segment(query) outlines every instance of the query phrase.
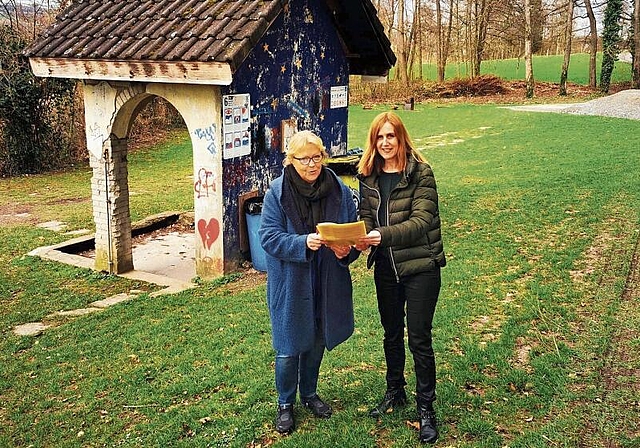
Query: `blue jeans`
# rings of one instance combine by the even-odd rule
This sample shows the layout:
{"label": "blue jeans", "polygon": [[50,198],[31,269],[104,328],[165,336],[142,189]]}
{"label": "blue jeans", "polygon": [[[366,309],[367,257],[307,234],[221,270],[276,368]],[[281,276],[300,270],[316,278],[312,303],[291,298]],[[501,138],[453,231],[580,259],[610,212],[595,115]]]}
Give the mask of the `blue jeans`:
{"label": "blue jeans", "polygon": [[296,393],[299,386],[300,397],[301,399],[313,397],[316,393],[320,366],[323,358],[325,347],[324,338],[320,335],[316,335],[316,339],[312,348],[308,351],[295,356],[288,356],[276,354],[275,363],[275,380],[279,405],[294,404],[296,399]]}
{"label": "blue jeans", "polygon": [[434,402],[436,395],[436,367],[434,353],[432,346],[432,322],[435,311],[441,285],[440,267],[432,271],[403,277],[397,283],[392,266],[386,258],[378,257],[375,265],[374,274],[380,318],[384,331],[383,345],[387,367],[386,380],[388,390],[403,388],[406,383],[404,376],[405,352],[404,338],[405,308],[409,348],[413,356],[416,378],[417,401],[422,404]]}

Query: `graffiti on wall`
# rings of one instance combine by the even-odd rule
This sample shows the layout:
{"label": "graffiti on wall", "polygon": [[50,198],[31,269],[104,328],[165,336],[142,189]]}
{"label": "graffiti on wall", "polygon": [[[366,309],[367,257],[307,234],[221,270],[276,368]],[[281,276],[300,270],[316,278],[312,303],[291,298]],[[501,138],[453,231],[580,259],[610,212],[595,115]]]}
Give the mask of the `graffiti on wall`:
{"label": "graffiti on wall", "polygon": [[209,197],[210,192],[216,192],[216,179],[214,173],[204,168],[200,168],[198,172],[198,176],[196,181],[194,184],[194,190],[197,195],[196,198],[199,199],[205,197]]}
{"label": "graffiti on wall", "polygon": [[212,218],[208,221],[205,219],[199,219],[197,225],[197,229],[204,246],[209,251],[218,238],[220,233],[220,225],[218,219]]}
{"label": "graffiti on wall", "polygon": [[211,155],[215,155],[218,151],[217,146],[217,136],[216,138],[217,131],[216,124],[212,124],[212,125],[208,127],[203,129],[199,128],[194,131],[194,135],[201,140],[205,140],[207,149]]}

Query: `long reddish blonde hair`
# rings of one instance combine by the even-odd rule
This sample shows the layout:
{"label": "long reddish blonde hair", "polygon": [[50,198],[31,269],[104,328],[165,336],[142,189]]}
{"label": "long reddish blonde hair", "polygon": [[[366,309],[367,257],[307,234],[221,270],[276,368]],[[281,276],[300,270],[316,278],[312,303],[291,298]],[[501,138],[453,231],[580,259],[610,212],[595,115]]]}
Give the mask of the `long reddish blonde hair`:
{"label": "long reddish blonde hair", "polygon": [[365,150],[358,164],[358,172],[364,176],[368,176],[374,172],[379,173],[384,163],[384,159],[378,154],[376,146],[378,135],[382,126],[386,123],[390,123],[393,127],[399,145],[398,152],[398,162],[402,171],[406,168],[408,157],[412,157],[421,162],[426,162],[426,160],[414,147],[407,130],[404,124],[398,115],[393,112],[390,111],[381,113],[374,118],[370,126]]}

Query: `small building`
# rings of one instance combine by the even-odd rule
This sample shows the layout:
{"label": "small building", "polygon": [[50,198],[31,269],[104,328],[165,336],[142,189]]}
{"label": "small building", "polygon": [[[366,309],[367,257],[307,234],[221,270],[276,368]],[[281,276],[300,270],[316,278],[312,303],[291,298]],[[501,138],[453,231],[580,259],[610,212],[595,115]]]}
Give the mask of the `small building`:
{"label": "small building", "polygon": [[96,269],[119,274],[133,269],[127,164],[127,143],[133,121],[141,109],[156,96],[164,98],[180,113],[187,126],[193,149],[193,183],[196,244],[196,274],[202,278],[214,278],[236,270],[242,258],[243,232],[242,201],[263,191],[282,170],[282,159],[288,136],[298,129],[310,129],[319,134],[333,157],[347,153],[349,75],[386,76],[396,60],[371,0],[117,0],[75,0],[25,52],[36,76],[71,78],[83,81],[87,143],[92,170],[92,196],[95,227]]}

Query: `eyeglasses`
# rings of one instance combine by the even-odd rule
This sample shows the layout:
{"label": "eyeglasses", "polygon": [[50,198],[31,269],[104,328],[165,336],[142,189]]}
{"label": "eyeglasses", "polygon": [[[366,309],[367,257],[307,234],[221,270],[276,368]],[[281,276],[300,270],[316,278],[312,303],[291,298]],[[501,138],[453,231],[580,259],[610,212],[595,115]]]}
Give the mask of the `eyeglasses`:
{"label": "eyeglasses", "polygon": [[318,154],[311,157],[303,157],[299,158],[294,156],[293,158],[300,162],[303,165],[309,165],[311,161],[313,161],[315,165],[316,164],[320,163],[323,159],[324,158],[323,154]]}

